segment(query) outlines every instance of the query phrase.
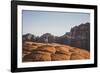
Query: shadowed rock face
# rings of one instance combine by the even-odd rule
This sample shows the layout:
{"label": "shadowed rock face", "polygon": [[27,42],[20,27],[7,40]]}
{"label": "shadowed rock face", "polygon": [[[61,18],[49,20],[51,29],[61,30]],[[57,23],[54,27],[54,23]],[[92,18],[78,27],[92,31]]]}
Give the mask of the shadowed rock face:
{"label": "shadowed rock face", "polygon": [[83,48],[89,51],[90,49],[90,23],[85,23],[87,24],[82,24],[78,26],[73,27],[70,32],[71,32],[71,46],[82,48]]}
{"label": "shadowed rock face", "polygon": [[22,56],[22,61],[24,62],[28,62],[43,61],[54,61],[69,60],[78,60],[89,59],[90,57],[90,53],[86,50],[78,48],[72,47],[67,45],[63,45],[54,43],[47,44],[49,43],[45,44],[47,43],[42,43],[30,42],[28,41],[27,43],[27,41],[23,43]]}

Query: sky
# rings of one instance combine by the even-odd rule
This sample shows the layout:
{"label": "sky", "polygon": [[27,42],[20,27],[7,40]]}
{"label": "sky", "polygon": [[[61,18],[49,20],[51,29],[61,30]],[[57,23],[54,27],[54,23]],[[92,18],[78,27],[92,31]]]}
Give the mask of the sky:
{"label": "sky", "polygon": [[37,36],[40,36],[44,34],[45,33],[50,33],[56,36],[60,36],[66,34],[64,33],[69,32],[72,27],[79,25],[83,23],[90,22],[90,14],[88,13],[84,13],[68,12],[57,12],[51,11],[53,12],[47,11],[41,11],[27,10],[23,10],[22,13],[22,20],[23,30],[23,34],[25,34],[29,33],[33,34]]}

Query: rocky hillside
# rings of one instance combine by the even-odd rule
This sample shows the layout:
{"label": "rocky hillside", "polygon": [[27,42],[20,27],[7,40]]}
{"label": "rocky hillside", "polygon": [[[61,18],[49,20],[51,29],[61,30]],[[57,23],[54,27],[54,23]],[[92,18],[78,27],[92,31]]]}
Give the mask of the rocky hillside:
{"label": "rocky hillside", "polygon": [[23,62],[27,62],[42,61],[53,61],[68,60],[78,60],[89,59],[90,57],[90,53],[87,51],[83,49],[72,47],[67,45],[63,45],[54,43],[39,43],[26,41],[23,43],[22,56],[22,60]]}
{"label": "rocky hillside", "polygon": [[85,23],[87,24],[82,24],[78,26],[73,27],[70,32],[71,34],[71,44],[70,42],[71,46],[77,47],[82,48],[83,48],[89,51],[90,49],[90,23]]}
{"label": "rocky hillside", "polygon": [[81,24],[72,28],[71,28],[70,32],[66,32],[64,35],[57,37],[59,36],[55,36],[50,33],[45,33],[39,37],[40,36],[36,36],[34,35],[29,33],[24,35],[23,36],[23,42],[28,41],[40,43],[56,43],[60,44],[69,45],[74,47],[83,48],[89,51],[90,49],[90,23],[84,23],[86,24]]}

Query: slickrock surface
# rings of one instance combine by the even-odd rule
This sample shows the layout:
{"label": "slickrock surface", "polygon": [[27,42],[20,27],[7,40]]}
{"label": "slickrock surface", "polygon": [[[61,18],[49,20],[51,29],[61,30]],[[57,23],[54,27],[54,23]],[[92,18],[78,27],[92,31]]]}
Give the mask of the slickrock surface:
{"label": "slickrock surface", "polygon": [[28,43],[27,41],[23,43],[22,56],[22,60],[23,62],[27,62],[42,61],[54,61],[69,60],[76,60],[89,59],[90,57],[90,53],[86,50],[79,48],[72,47],[67,45],[63,45],[54,43],[43,43],[29,42]]}

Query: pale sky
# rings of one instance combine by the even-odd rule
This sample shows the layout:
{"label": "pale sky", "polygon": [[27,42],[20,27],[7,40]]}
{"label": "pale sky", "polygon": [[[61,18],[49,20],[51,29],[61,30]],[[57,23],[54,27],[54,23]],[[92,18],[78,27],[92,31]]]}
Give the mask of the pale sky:
{"label": "pale sky", "polygon": [[33,34],[37,36],[40,36],[45,33],[50,33],[56,36],[60,36],[65,34],[65,33],[70,31],[71,28],[82,23],[90,22],[90,14],[86,13],[82,13],[68,12],[53,12],[41,11],[27,10],[23,10],[22,12],[22,16],[23,30],[23,34],[29,33]]}

